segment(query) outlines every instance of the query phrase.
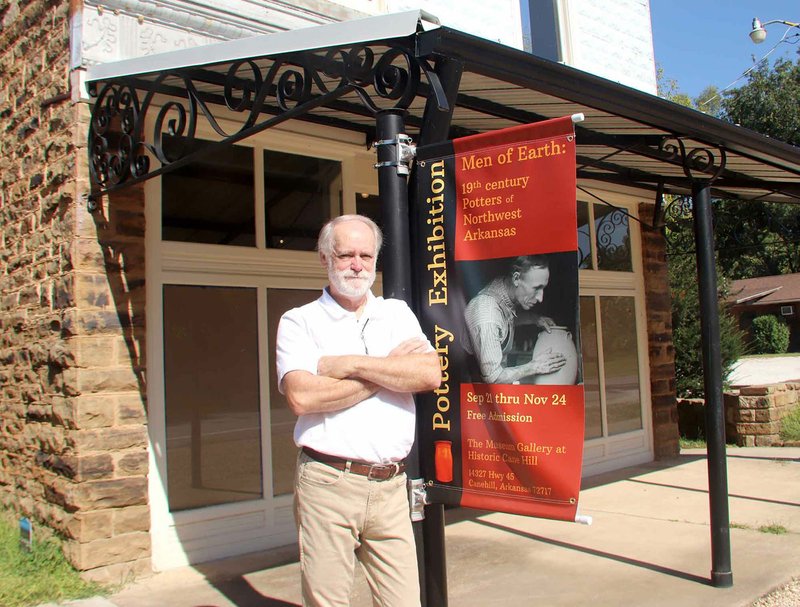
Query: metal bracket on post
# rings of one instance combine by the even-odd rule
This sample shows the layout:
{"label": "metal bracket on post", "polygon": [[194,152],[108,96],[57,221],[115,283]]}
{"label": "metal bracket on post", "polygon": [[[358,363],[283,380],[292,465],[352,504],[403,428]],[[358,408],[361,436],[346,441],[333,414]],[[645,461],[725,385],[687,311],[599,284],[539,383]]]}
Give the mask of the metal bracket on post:
{"label": "metal bracket on post", "polygon": [[411,164],[416,155],[416,147],[412,142],[412,138],[405,134],[399,133],[395,139],[386,139],[373,142],[373,147],[387,145],[396,146],[395,153],[395,160],[379,162],[374,165],[375,169],[388,166],[393,166],[397,168],[397,174],[402,175],[409,175]]}
{"label": "metal bracket on post", "polygon": [[408,485],[411,521],[416,523],[425,519],[424,509],[425,505],[429,504],[427,497],[425,481],[422,479],[408,479]]}

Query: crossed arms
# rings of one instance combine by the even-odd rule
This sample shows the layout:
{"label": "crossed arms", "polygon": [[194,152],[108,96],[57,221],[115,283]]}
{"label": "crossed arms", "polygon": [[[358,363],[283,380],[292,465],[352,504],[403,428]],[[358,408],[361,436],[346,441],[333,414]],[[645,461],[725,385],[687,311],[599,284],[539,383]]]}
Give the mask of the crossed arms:
{"label": "crossed arms", "polygon": [[358,355],[322,356],[319,361],[316,375],[304,370],[290,371],[284,376],[282,386],[291,410],[296,415],[335,411],[350,407],[370,397],[380,389],[386,389],[396,392],[421,392],[435,389],[441,382],[441,373],[437,353],[428,351],[427,341],[419,338],[413,338],[400,343],[385,357]]}

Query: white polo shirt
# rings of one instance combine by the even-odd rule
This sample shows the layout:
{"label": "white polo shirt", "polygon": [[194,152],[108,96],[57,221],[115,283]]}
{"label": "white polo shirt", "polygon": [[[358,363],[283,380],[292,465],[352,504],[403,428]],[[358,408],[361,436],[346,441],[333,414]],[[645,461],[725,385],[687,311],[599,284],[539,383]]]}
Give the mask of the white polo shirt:
{"label": "white polo shirt", "polygon": [[[375,297],[370,291],[361,318],[340,306],[325,289],[318,300],[286,312],[281,318],[277,335],[277,375],[281,393],[283,377],[290,371],[304,370],[316,375],[318,361],[321,356],[354,354],[384,357],[401,342],[413,337],[426,339],[415,316],[406,303],[400,300]],[[294,432],[294,441],[299,446],[305,446],[326,454],[373,463],[386,463],[403,459],[408,455],[414,439],[415,429],[415,411],[412,394],[381,389],[371,397],[349,408],[334,412],[299,415]],[[434,350],[428,341],[429,350]]]}

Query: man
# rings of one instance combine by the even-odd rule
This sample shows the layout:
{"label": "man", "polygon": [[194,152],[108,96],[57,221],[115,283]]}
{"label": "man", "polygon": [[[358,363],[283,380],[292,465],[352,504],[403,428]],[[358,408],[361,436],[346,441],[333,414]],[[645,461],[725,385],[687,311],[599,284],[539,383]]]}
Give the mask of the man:
{"label": "man", "polygon": [[373,296],[370,289],[375,279],[375,266],[383,236],[372,220],[355,214],[337,217],[322,228],[317,245],[321,263],[327,268],[329,284],[318,300],[287,312],[280,321],[277,337],[277,368],[279,385],[297,419],[294,436],[296,444],[301,448],[295,482],[295,518],[298,525],[304,606],[349,606],[356,557],[362,563],[376,606],[418,606],[420,597],[416,554],[410,519],[404,460],[414,440],[415,412],[412,393],[435,389],[442,380],[437,356],[408,306],[402,301]]}
{"label": "man", "polygon": [[[544,290],[549,282],[550,273],[547,259],[542,256],[522,256],[514,259],[509,275],[495,279],[481,290],[467,305],[465,315],[468,338],[463,341],[466,350],[474,355],[478,363],[483,380],[487,383],[511,384],[538,375],[554,373],[567,363],[564,354],[547,351],[528,362],[517,366],[507,366],[507,355],[513,346],[516,316],[516,309],[529,310],[542,301]],[[555,324],[549,317],[537,317],[536,324],[548,333]]]}

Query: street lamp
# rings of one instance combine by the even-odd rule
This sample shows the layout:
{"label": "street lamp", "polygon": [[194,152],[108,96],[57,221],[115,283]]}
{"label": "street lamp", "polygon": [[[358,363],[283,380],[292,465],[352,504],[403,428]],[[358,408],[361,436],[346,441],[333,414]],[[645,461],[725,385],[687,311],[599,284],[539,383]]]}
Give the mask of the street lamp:
{"label": "street lamp", "polygon": [[782,20],[771,20],[763,23],[757,18],[753,18],[752,24],[752,28],[749,34],[752,41],[757,44],[763,43],[767,36],[767,32],[765,26],[775,23],[780,23],[792,27],[796,27],[800,28],[800,23],[798,23]]}

